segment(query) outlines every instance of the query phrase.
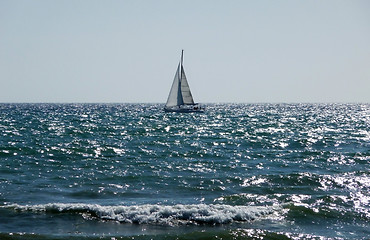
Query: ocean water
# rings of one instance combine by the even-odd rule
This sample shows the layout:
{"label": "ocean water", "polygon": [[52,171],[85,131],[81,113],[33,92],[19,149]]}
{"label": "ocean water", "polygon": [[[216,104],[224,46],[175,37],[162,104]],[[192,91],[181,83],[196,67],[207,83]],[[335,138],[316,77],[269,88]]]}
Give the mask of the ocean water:
{"label": "ocean water", "polygon": [[205,113],[192,113],[188,114],[164,113],[162,104],[0,104],[0,239],[370,239],[370,104],[209,104]]}

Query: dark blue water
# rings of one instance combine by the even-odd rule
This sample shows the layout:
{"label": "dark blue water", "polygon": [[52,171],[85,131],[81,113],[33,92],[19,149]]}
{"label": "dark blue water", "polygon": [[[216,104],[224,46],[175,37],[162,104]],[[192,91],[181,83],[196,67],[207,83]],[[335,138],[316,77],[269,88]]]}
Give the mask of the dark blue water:
{"label": "dark blue water", "polygon": [[205,113],[178,114],[163,112],[163,105],[151,104],[0,104],[0,239],[148,239],[306,239],[367,239],[370,234],[370,104],[209,104]]}

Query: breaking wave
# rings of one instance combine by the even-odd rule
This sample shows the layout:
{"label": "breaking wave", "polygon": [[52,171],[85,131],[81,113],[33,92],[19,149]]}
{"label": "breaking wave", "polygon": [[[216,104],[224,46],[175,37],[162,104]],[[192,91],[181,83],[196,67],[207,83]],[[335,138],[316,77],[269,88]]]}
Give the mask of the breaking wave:
{"label": "breaking wave", "polygon": [[118,221],[122,223],[145,224],[177,225],[184,224],[226,224],[234,222],[240,222],[251,221],[269,216],[272,217],[282,209],[276,206],[237,206],[213,204],[209,205],[205,204],[181,205],[181,204],[169,206],[150,204],[144,205],[122,206],[105,206],[94,204],[79,204],[49,203],[51,204],[29,205],[21,205],[15,204],[3,206],[0,208],[12,209],[15,211],[26,211],[38,213],[44,212],[52,214],[67,213],[81,214],[86,219],[92,219]]}

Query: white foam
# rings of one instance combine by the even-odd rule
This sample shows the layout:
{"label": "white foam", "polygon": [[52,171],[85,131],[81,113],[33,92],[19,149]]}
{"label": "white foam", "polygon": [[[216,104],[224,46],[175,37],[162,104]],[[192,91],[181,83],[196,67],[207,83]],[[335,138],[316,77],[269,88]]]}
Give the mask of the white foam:
{"label": "white foam", "polygon": [[213,204],[173,205],[154,205],[150,204],[144,205],[122,206],[105,206],[93,204],[74,204],[55,203],[51,204],[31,205],[21,205],[15,204],[3,206],[1,208],[12,208],[19,211],[49,212],[54,213],[73,212],[81,214],[87,218],[97,218],[103,220],[109,220],[118,221],[124,223],[147,224],[164,224],[168,225],[185,224],[225,224],[237,221],[249,221],[264,217],[271,215],[279,211],[278,207],[266,206],[237,206]]}

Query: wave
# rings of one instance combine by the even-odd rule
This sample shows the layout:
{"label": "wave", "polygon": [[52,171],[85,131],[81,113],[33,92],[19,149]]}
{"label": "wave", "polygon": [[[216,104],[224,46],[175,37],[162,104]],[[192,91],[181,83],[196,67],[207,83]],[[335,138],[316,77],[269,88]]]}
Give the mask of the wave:
{"label": "wave", "polygon": [[184,205],[180,204],[174,205],[161,205],[153,204],[126,206],[105,206],[94,204],[68,203],[48,203],[50,204],[30,205],[22,205],[14,204],[2,206],[0,208],[12,209],[16,211],[27,211],[39,213],[42,212],[53,214],[64,213],[72,213],[81,214],[84,218],[89,219],[108,220],[117,221],[122,223],[145,224],[177,225],[182,224],[226,224],[234,222],[240,222],[251,221],[262,218],[271,217],[282,209],[276,206],[237,206],[214,204],[200,204]]}
{"label": "wave", "polygon": [[[274,206],[278,205],[284,210],[282,216],[285,219],[289,221],[303,221],[312,219],[319,220],[329,221],[331,220],[345,222],[354,222],[362,224],[364,222],[370,222],[369,196],[361,192],[353,192],[349,194],[336,195],[332,194],[314,196],[305,194],[261,194],[263,195],[257,194],[245,193],[219,197],[220,198],[215,199],[214,203],[234,205],[256,205]],[[352,186],[348,185],[347,188],[353,188]]]}

